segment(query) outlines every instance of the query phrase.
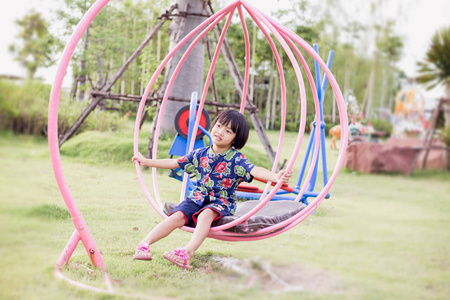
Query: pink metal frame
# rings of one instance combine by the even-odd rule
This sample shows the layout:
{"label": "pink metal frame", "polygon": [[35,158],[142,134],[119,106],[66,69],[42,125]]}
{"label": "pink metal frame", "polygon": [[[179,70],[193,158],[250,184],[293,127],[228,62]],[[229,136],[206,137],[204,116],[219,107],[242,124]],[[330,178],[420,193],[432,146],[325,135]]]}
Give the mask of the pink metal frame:
{"label": "pink metal frame", "polygon": [[[225,230],[246,220],[264,206],[280,188],[281,182],[276,184],[269,194],[270,181],[266,186],[258,204],[252,211],[230,223],[212,228],[208,237],[229,241],[247,241],[264,239],[281,233],[297,225],[313,212],[326,196],[344,161],[348,138],[348,120],[343,96],[333,75],[321,58],[306,42],[292,32],[244,1],[235,1],[204,21],[174,47],[157,68],[146,88],[138,108],[134,136],[134,154],[138,153],[139,126],[147,97],[157,78],[171,58],[188,39],[195,38],[185,52],[170,79],[162,101],[154,138],[153,156],[156,157],[162,117],[170,91],[177,75],[184,62],[196,44],[218,23],[227,18],[215,51],[209,71],[207,75],[197,114],[194,131],[195,136],[211,79],[217,59],[233,14],[237,9],[243,30],[246,54],[246,62],[240,112],[244,113],[247,96],[250,63],[250,46],[249,37],[244,17],[243,8],[262,31],[270,45],[275,57],[281,82],[281,128],[276,155],[272,170],[276,170],[283,143],[286,119],[286,88],[280,56],[272,38],[274,36],[288,56],[297,77],[301,102],[301,121],[295,147],[287,166],[287,170],[291,170],[298,156],[306,126],[306,96],[304,82],[298,60],[307,76],[314,100],[316,119],[320,119],[319,103],[314,80],[305,60],[297,46],[304,50],[317,61],[328,78],[336,99],[340,117],[342,134],[337,162],[334,170],[328,182],[308,207],[284,222],[247,235],[227,232]],[[51,159],[56,180],[72,218],[75,230],[57,262],[55,268],[56,276],[82,288],[110,293],[114,290],[102,257],[75,202],[64,176],[61,163],[58,139],[58,110],[63,79],[75,48],[89,25],[109,0],[97,0],[82,19],[75,30],[64,50],[51,91],[48,116],[48,138]],[[65,276],[60,268],[68,262],[80,240],[83,244],[94,266],[104,271],[104,278],[107,288],[101,289],[79,283]],[[152,168],[153,188],[156,200],[151,196],[145,184],[140,166],[136,164],[138,178],[145,195],[153,207],[164,218],[168,217],[163,213],[158,187],[156,169]],[[296,201],[300,200],[312,175],[313,168],[310,168]],[[319,135],[316,135],[314,151],[311,165],[315,165],[318,155]],[[185,175],[181,195],[184,195],[187,179]],[[183,230],[193,232],[192,228],[182,226]],[[192,152],[194,142],[193,138],[189,147]]]}
{"label": "pink metal frame", "polygon": [[[244,241],[264,239],[276,235],[293,227],[303,220],[314,211],[327,194],[343,163],[347,146],[348,134],[348,123],[344,99],[334,76],[314,49],[299,37],[284,27],[244,1],[235,1],[203,22],[179,42],[160,64],[153,75],[142,97],[137,114],[134,137],[134,153],[138,154],[138,147],[139,125],[147,97],[154,83],[172,56],[177,52],[180,47],[190,39],[195,38],[185,52],[170,78],[163,98],[154,136],[153,157],[157,157],[158,142],[162,118],[170,91],[177,75],[187,57],[198,42],[218,23],[227,17],[222,33],[218,42],[206,80],[200,101],[198,111],[202,111],[206,98],[207,92],[214,69],[224,38],[232,17],[237,8],[244,34],[246,53],[246,62],[240,112],[244,113],[248,85],[250,54],[250,45],[242,8],[244,8],[266,37],[274,54],[279,71],[281,86],[281,114],[282,118],[279,142],[272,170],[275,170],[278,163],[284,136],[286,117],[286,88],[283,69],[278,51],[272,39],[271,34],[275,37],[286,53],[293,67],[297,77],[301,97],[301,122],[295,148],[287,166],[288,171],[292,169],[300,149],[306,126],[306,96],[304,83],[300,67],[297,62],[297,58],[307,75],[314,99],[316,119],[320,119],[319,101],[313,77],[304,58],[297,47],[297,44],[317,61],[327,76],[336,98],[342,129],[342,136],[337,163],[330,179],[316,198],[312,201],[308,207],[289,219],[283,222],[250,234],[239,234],[223,231],[246,220],[264,206],[280,188],[281,182],[276,185],[268,195],[270,181],[266,186],[259,203],[255,208],[245,215],[230,223],[212,228],[208,237],[230,241]],[[164,218],[168,217],[164,214],[158,188],[156,169],[152,169],[153,188],[156,201],[151,196],[145,184],[140,166],[136,162],[136,169],[140,183],[145,195],[153,207]],[[296,201],[300,200],[307,187],[312,175],[313,168],[310,168]],[[320,136],[316,134],[314,151],[311,165],[315,165],[318,156]],[[185,175],[180,198],[181,202],[188,179]],[[200,115],[197,114],[194,129],[194,137],[198,128]],[[192,228],[184,226],[183,230],[193,232]],[[190,144],[190,152],[193,148],[194,139]]]}

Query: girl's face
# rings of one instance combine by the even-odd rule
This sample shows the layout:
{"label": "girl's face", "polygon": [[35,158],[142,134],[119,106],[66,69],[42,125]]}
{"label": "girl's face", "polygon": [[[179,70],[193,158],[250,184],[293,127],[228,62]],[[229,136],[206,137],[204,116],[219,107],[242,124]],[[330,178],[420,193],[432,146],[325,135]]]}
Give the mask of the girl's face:
{"label": "girl's face", "polygon": [[211,130],[211,134],[212,142],[216,147],[227,149],[231,147],[236,136],[236,135],[237,134],[232,131],[231,127],[227,126],[230,124],[225,125],[217,121],[214,126]]}

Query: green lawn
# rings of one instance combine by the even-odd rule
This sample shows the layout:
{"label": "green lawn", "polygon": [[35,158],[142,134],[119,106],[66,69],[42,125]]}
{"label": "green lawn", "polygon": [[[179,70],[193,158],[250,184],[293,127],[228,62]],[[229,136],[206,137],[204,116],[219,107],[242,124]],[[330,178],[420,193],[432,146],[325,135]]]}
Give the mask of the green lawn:
{"label": "green lawn", "polygon": [[[225,242],[209,239],[202,245],[193,261],[194,270],[182,271],[162,258],[162,252],[184,244],[191,234],[178,230],[152,247],[154,260],[150,262],[134,261],[132,257],[135,246],[150,229],[161,220],[144,197],[128,153],[123,153],[123,163],[109,157],[106,150],[96,153],[103,141],[94,138],[91,154],[75,155],[72,150],[78,146],[77,141],[84,139],[82,134],[66,145],[66,153],[62,155],[63,169],[74,197],[103,256],[118,293],[186,299],[449,299],[450,292],[450,177],[448,172],[416,173],[412,176],[376,175],[356,174],[343,169],[331,190],[331,198],[324,201],[318,209],[296,228],[270,239],[254,242]],[[53,272],[54,265],[71,235],[74,229],[55,181],[45,140],[13,135],[3,132],[0,136],[0,299],[123,299],[120,295],[98,294],[78,289],[56,278]],[[79,245],[63,273],[81,282],[104,288],[101,273],[91,266],[83,247]],[[177,201],[179,182],[169,178],[164,170],[157,173],[163,201]],[[263,149],[253,132],[244,152],[261,164],[266,164]],[[288,159],[297,135],[288,132],[281,158]],[[223,267],[216,259],[229,260],[238,259],[237,265],[246,272]],[[338,151],[328,151],[328,169],[332,171]],[[269,136],[276,146],[277,132],[269,132]],[[118,143],[120,135],[103,134]],[[276,281],[280,278],[289,285],[290,289]],[[150,175],[146,176],[151,193]],[[125,140],[132,138],[132,134],[127,132]],[[298,175],[300,162],[296,166]]]}

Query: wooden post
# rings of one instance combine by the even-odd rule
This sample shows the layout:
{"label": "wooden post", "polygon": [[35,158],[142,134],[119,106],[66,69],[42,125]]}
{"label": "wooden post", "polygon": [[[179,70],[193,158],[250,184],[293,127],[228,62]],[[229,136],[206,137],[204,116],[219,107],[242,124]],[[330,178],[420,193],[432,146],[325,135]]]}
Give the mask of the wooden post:
{"label": "wooden post", "polygon": [[430,126],[427,131],[425,136],[421,147],[417,147],[417,152],[416,156],[411,165],[408,175],[412,173],[423,149],[425,153],[421,168],[422,170],[425,169],[430,149],[441,149],[446,150],[450,147],[433,146],[432,143],[438,120],[440,112],[445,110],[445,104],[450,105],[450,99],[446,99],[440,98],[438,104],[431,118]]}
{"label": "wooden post", "polygon": [[[155,116],[152,122],[152,127],[151,134],[149,139],[148,150],[147,148],[146,158],[152,158],[152,154],[154,137],[154,133],[156,129],[156,125],[158,121],[159,114],[161,105],[161,101],[157,103],[157,108],[155,114]],[[148,167],[144,167],[144,169],[148,169]]]}
{"label": "wooden post", "polygon": [[450,104],[450,99],[446,99],[440,98],[438,104],[428,131],[427,130],[426,136],[424,140],[423,147],[425,147],[425,154],[422,165],[422,170],[425,169],[429,153],[430,150],[432,146],[432,142],[436,128],[440,112],[445,110],[446,106],[445,104]]}
{"label": "wooden post", "polygon": [[[215,79],[214,72],[212,75],[211,81],[212,79],[212,85],[214,100],[215,102],[219,102]],[[212,62],[212,57],[210,47],[210,42],[209,37],[208,35],[204,35],[206,36],[204,37],[206,41],[207,51],[208,57],[210,62]],[[216,106],[216,114],[218,114],[218,106]]]}

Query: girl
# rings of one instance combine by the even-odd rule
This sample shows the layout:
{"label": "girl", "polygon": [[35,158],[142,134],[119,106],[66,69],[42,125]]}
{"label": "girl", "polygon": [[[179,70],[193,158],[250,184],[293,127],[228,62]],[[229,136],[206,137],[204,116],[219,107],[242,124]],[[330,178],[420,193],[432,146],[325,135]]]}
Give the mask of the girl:
{"label": "girl", "polygon": [[187,224],[192,221],[197,223],[195,229],[189,242],[182,248],[178,248],[170,252],[164,252],[163,257],[176,265],[185,269],[191,268],[190,261],[195,252],[208,235],[212,222],[226,216],[233,214],[236,208],[236,188],[243,181],[249,182],[255,177],[267,181],[277,182],[281,180],[287,184],[292,173],[283,170],[278,173],[274,173],[262,167],[255,166],[248,161],[245,156],[236,150],[242,148],[247,141],[249,133],[249,124],[243,115],[237,111],[231,110],[220,113],[213,122],[211,132],[212,146],[198,149],[178,159],[147,159],[141,155],[133,156],[132,161],[137,161],[144,166],[168,169],[175,169],[179,167],[187,173],[195,173],[197,177],[196,187],[183,202],[173,208],[168,217],[156,226],[138,245],[133,258],[143,260],[151,260],[150,245],[167,236],[175,229]]}

